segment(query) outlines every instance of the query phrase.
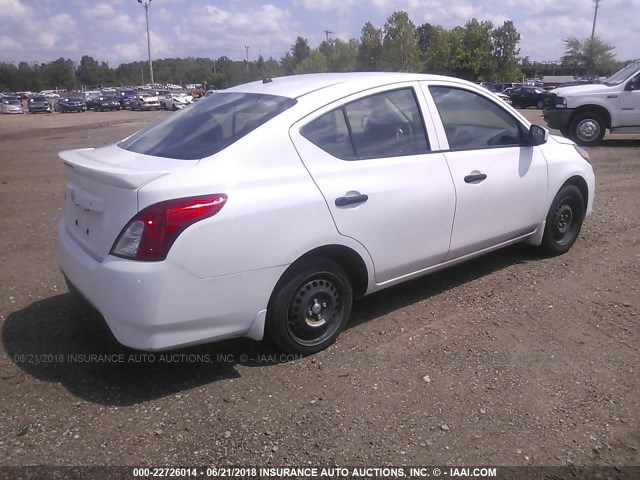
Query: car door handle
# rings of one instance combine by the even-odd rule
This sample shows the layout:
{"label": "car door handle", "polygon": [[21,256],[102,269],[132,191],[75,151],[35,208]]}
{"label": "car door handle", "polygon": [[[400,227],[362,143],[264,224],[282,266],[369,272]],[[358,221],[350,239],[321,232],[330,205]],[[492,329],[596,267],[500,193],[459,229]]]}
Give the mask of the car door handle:
{"label": "car door handle", "polygon": [[486,179],[488,175],[484,174],[479,173],[481,174],[474,174],[468,175],[464,177],[464,181],[467,183],[472,183],[482,181]]}
{"label": "car door handle", "polygon": [[369,196],[365,194],[358,194],[360,195],[338,197],[335,201],[335,205],[338,207],[341,207],[354,204],[367,202]]}

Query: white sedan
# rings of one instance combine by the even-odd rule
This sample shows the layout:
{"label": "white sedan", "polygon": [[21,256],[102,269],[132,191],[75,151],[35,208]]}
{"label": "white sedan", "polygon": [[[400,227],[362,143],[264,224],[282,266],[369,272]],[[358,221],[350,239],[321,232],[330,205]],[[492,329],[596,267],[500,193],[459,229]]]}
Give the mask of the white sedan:
{"label": "white sedan", "polygon": [[184,93],[177,94],[171,93],[163,97],[162,96],[161,105],[167,110],[178,110],[193,103],[193,97]]}
{"label": "white sedan", "polygon": [[266,332],[283,350],[308,354],[324,349],[336,339],[348,320],[354,299],[520,241],[539,246],[551,256],[567,252],[576,240],[585,217],[591,213],[594,195],[594,176],[587,152],[565,138],[552,136],[484,88],[462,80],[438,76],[392,73],[306,74],[265,80],[223,90],[111,146],[60,152],[66,171],[65,206],[58,233],[60,265],[70,284],[102,314],[118,341],[135,349],[156,350],[244,336],[260,341]]}

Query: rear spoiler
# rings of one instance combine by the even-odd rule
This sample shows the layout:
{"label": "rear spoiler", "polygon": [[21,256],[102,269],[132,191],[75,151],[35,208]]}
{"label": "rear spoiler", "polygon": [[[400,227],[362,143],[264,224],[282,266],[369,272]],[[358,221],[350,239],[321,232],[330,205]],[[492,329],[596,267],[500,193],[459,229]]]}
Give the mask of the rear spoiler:
{"label": "rear spoiler", "polygon": [[66,167],[77,173],[78,175],[98,181],[102,183],[125,189],[136,189],[152,180],[168,174],[169,170],[162,170],[152,169],[148,170],[131,168],[124,165],[102,161],[99,154],[93,153],[97,151],[92,148],[84,149],[68,150],[60,152],[59,155]]}

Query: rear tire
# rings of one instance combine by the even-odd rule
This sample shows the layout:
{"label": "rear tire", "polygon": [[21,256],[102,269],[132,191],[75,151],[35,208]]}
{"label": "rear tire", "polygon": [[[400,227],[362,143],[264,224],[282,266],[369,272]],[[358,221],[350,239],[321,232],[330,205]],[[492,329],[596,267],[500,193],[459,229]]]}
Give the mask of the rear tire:
{"label": "rear tire", "polygon": [[574,185],[564,185],[557,194],[552,203],[546,219],[545,231],[543,236],[542,247],[546,253],[552,256],[560,255],[566,253],[572,246],[575,242],[580,232],[585,215],[585,200],[579,189]]}
{"label": "rear tire", "polygon": [[271,297],[267,311],[266,330],[269,336],[278,347],[287,352],[308,355],[321,351],[334,342],[347,323],[351,310],[353,299],[352,287],[348,276],[340,265],[324,257],[315,257],[304,260],[290,268],[277,284]]}

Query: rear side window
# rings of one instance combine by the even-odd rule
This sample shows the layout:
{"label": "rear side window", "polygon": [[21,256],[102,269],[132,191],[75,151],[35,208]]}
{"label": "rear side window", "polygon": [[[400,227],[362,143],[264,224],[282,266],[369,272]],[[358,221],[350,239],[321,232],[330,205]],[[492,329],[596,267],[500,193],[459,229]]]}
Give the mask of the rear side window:
{"label": "rear side window", "polygon": [[494,102],[474,92],[453,87],[437,86],[429,87],[444,127],[451,150],[463,150],[502,146],[519,146],[522,142],[522,128],[519,122],[510,114]]}
{"label": "rear side window", "polygon": [[377,94],[349,103],[318,118],[301,129],[301,134],[317,146],[333,156],[346,160],[366,159],[420,154],[429,151],[424,125],[412,88],[406,88]]}
{"label": "rear side window", "polygon": [[125,150],[143,154],[176,159],[193,160],[210,156],[222,150],[267,121],[289,108],[297,102],[293,99],[278,96],[243,93],[220,93],[202,100],[173,114],[167,119],[144,129],[118,145]]}

